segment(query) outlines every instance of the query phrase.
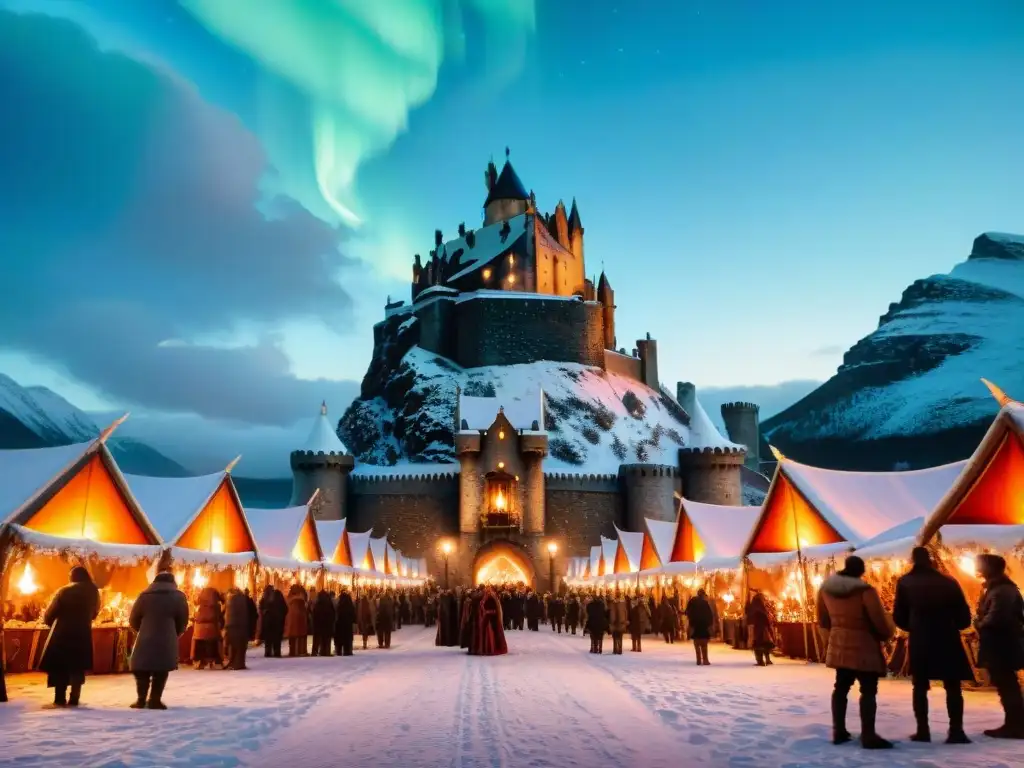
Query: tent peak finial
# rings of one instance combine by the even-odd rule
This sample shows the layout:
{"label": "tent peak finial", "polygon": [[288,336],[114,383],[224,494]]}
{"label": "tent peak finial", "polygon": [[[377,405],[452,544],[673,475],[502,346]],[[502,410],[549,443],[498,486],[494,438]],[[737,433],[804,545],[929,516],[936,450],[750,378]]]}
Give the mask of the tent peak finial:
{"label": "tent peak finial", "polygon": [[773,445],[769,445],[770,450],[777,461],[782,461],[786,459],[783,453],[774,446]]}
{"label": "tent peak finial", "polygon": [[243,457],[240,455],[238,455],[229,463],[225,469],[225,474],[229,474],[235,467],[241,459]]}
{"label": "tent peak finial", "polygon": [[1005,407],[1014,401],[1000,388],[989,380],[982,378],[981,380],[1001,407]]}
{"label": "tent peak finial", "polygon": [[101,432],[97,439],[99,443],[105,443],[117,428],[127,420],[131,412],[126,412]]}
{"label": "tent peak finial", "polygon": [[322,402],[320,411],[321,415],[325,416],[327,415],[327,411],[326,400],[322,401]]}

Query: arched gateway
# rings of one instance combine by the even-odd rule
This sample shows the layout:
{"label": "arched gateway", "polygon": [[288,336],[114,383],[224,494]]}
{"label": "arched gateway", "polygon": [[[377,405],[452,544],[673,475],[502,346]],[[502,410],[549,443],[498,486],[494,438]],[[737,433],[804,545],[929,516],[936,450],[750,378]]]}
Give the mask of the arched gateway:
{"label": "arched gateway", "polygon": [[536,574],[531,558],[523,548],[515,542],[505,539],[496,539],[486,543],[477,551],[473,564],[473,580],[475,584],[524,582],[528,586],[535,586]]}

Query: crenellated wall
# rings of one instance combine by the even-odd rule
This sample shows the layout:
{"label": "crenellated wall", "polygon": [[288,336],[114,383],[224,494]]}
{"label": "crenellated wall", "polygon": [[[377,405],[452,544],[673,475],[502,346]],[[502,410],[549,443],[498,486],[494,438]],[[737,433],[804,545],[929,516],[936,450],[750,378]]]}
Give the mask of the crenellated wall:
{"label": "crenellated wall", "polygon": [[545,478],[546,526],[546,537],[558,544],[560,557],[581,556],[588,554],[591,546],[603,535],[610,538],[615,536],[615,525],[624,526],[624,505],[617,478],[612,475],[557,475],[547,474]]}
{"label": "crenellated wall", "polygon": [[745,457],[745,452],[741,449],[708,448],[700,449],[680,448],[679,453],[679,470],[683,496],[694,501],[731,506],[743,505],[741,470]]}
{"label": "crenellated wall", "polygon": [[747,450],[745,465],[757,473],[761,471],[760,449],[759,406],[750,402],[733,402],[721,404],[721,413],[730,441],[744,445]]}
{"label": "crenellated wall", "polygon": [[678,468],[668,465],[639,463],[622,465],[619,470],[619,476],[624,497],[626,530],[643,532],[646,518],[674,523],[677,514],[675,496],[679,480]]}
{"label": "crenellated wall", "polygon": [[327,520],[336,520],[346,517],[348,477],[354,466],[354,458],[349,455],[342,455],[294,451],[289,455],[293,478],[292,495],[289,505],[296,506],[308,503],[316,489],[320,490],[316,507],[318,519]]}

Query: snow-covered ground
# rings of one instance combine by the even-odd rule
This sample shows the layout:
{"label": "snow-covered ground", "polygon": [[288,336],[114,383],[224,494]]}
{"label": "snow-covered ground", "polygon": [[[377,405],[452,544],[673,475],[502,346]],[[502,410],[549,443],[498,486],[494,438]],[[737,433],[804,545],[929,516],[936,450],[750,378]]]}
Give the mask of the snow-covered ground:
{"label": "snow-covered ground", "polygon": [[[586,637],[555,636],[543,625],[540,633],[510,632],[510,655],[494,658],[469,657],[457,649],[433,647],[433,632],[413,627],[396,632],[391,651],[359,651],[351,658],[264,660],[261,651],[251,652],[248,672],[182,671],[172,674],[165,699],[168,712],[128,710],[134,692],[130,675],[90,678],[84,691],[84,707],[76,711],[42,709],[50,696],[40,675],[10,677],[11,702],[0,706],[0,766],[281,766],[299,768],[338,766],[434,766],[446,768],[553,766],[564,768],[723,766],[770,768],[887,766],[991,768],[1021,764],[1018,744],[987,740],[979,732],[1002,722],[994,693],[967,694],[967,729],[977,743],[963,747],[909,744],[905,738],[913,729],[909,683],[889,680],[881,686],[879,731],[901,741],[891,753],[865,752],[855,744],[832,747],[828,711],[831,675],[824,667],[780,660],[771,668],[755,668],[750,655],[712,645],[710,667],[695,667],[688,644],[667,645],[647,638],[643,654],[612,655],[590,656]],[[933,730],[937,737],[946,727],[940,688],[932,694]],[[854,704],[849,725],[857,732]]]}

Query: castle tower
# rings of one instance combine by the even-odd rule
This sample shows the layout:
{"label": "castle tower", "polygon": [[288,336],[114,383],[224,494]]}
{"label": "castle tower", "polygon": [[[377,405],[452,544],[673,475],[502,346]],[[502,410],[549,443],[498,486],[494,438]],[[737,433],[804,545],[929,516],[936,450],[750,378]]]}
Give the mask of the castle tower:
{"label": "castle tower", "polygon": [[[604,349],[614,350],[616,341],[615,326],[615,313],[614,292],[603,270],[597,285],[597,300],[603,305],[604,331]],[[575,202],[573,209],[575,211]]]}
{"label": "castle tower", "polygon": [[659,379],[658,362],[657,342],[648,333],[645,339],[637,340],[636,345],[641,363],[641,373],[643,381],[650,389],[658,390],[660,385]]}
{"label": "castle tower", "polygon": [[747,449],[745,464],[749,469],[760,472],[760,458],[759,405],[748,402],[733,402],[721,405],[721,412],[728,436],[730,441],[744,445]]}
{"label": "castle tower", "polygon": [[738,506],[743,504],[741,469],[745,458],[745,451],[739,448],[695,447],[679,449],[679,470],[684,498],[699,502],[729,506]]}
{"label": "castle tower", "polygon": [[583,241],[584,229],[581,223],[580,217],[576,200],[573,198],[568,219],[568,225],[569,247],[572,252],[577,258],[581,264],[584,264],[584,245]]}
{"label": "castle tower", "polygon": [[506,161],[499,176],[493,163],[489,163],[485,176],[488,193],[484,203],[485,217],[484,226],[509,219],[526,212],[530,199],[524,186],[508,159],[510,149],[506,148]]}
{"label": "castle tower", "polygon": [[631,531],[645,531],[645,518],[674,523],[676,516],[675,490],[679,473],[677,468],[669,465],[645,464],[622,464],[619,469],[620,484],[624,492],[625,520],[626,528]]}
{"label": "castle tower", "polygon": [[354,458],[343,445],[328,420],[326,403],[322,403],[320,413],[304,446],[290,454],[290,462],[293,475],[293,490],[290,504],[295,506],[307,503],[318,488],[320,492],[316,512],[317,519],[328,520],[339,520],[346,516],[346,500],[348,475],[354,467]]}
{"label": "castle tower", "polygon": [[567,215],[563,201],[559,200],[557,204],[553,215],[554,221],[554,233],[557,240],[560,245],[567,250],[570,250],[569,228]]}

